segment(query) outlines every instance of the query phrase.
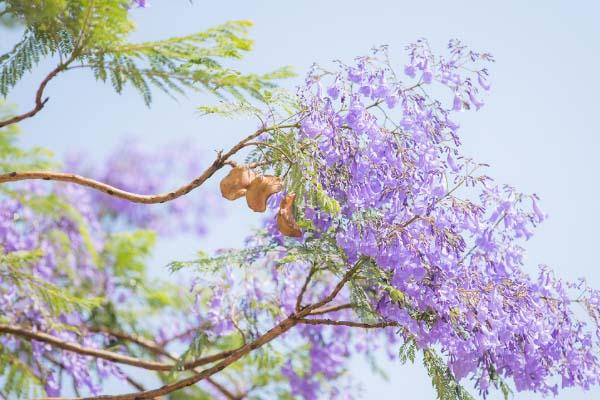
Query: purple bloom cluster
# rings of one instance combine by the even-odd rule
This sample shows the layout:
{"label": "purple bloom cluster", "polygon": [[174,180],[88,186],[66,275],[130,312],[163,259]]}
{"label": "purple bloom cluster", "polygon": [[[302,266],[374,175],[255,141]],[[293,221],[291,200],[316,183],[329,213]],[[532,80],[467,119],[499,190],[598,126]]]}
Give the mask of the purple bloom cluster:
{"label": "purple bloom cluster", "polygon": [[[600,367],[596,353],[598,337],[596,327],[578,319],[572,309],[569,293],[575,291],[595,322],[597,314],[597,293],[580,285],[566,285],[543,266],[537,279],[525,274],[523,241],[531,238],[534,228],[546,218],[538,205],[537,196],[519,193],[514,188],[495,184],[491,178],[477,173],[484,167],[460,154],[459,126],[453,121],[453,113],[482,106],[481,93],[490,87],[484,65],[493,60],[489,54],[469,51],[459,41],[450,41],[448,57],[434,57],[426,41],[422,40],[408,47],[410,62],[403,68],[407,79],[397,77],[390,65],[385,48],[376,49],[371,56],[358,58],[353,66],[341,64],[335,73],[314,66],[299,93],[303,111],[299,139],[318,165],[319,180],[325,191],[341,204],[341,215],[326,219],[312,208],[304,213],[321,232],[333,232],[337,243],[352,263],[365,256],[373,260],[389,279],[368,288],[372,306],[384,320],[398,322],[403,338],[414,338],[420,348],[439,346],[456,378],[471,376],[482,393],[486,395],[495,375],[513,379],[516,389],[555,394],[559,387],[579,386],[585,388],[598,383]],[[429,96],[435,85],[449,89],[447,101]]]}
{"label": "purple bloom cluster", "polygon": [[[196,299],[195,312],[203,331],[212,341],[240,332],[264,331],[270,328],[274,322],[294,312],[298,295],[311,265],[300,260],[281,265],[279,261],[290,252],[282,245],[265,252],[253,253],[237,261],[243,268],[235,266],[220,266],[217,273],[205,273],[193,283],[192,291]],[[398,342],[391,328],[382,332],[355,332],[352,328],[345,326],[330,327],[326,326],[300,325],[279,339],[277,347],[271,350],[281,355],[286,362],[281,366],[281,372],[289,387],[286,391],[306,400],[317,399],[324,395],[329,398],[344,399],[354,398],[351,394],[357,391],[356,382],[344,382],[349,356],[353,354],[374,352],[384,342],[380,339],[383,332],[386,344]],[[332,291],[335,281],[315,278],[303,300],[308,304],[316,301]],[[263,249],[272,241],[270,235],[249,238],[247,249]],[[334,319],[352,319],[354,313],[350,310],[341,310],[326,315]],[[349,301],[348,293],[344,292],[336,299],[341,303]],[[250,382],[238,382],[246,388],[250,389]],[[220,256],[227,257],[228,251],[224,251]],[[278,382],[268,382],[272,385]]]}

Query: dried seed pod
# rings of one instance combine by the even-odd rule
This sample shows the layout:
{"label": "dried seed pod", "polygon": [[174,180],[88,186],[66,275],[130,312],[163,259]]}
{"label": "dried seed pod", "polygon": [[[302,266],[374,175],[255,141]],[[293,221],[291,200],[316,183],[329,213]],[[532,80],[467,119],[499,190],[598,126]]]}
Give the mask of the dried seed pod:
{"label": "dried seed pod", "polygon": [[256,176],[252,169],[248,168],[248,166],[236,166],[230,170],[229,174],[220,182],[220,188],[223,197],[229,200],[235,200],[245,195],[248,187],[252,181]]}
{"label": "dried seed pod", "polygon": [[296,196],[295,193],[290,193],[282,199],[278,213],[277,218],[277,224],[278,228],[283,235],[291,237],[302,237],[302,232],[296,222],[293,213],[292,207]]}
{"label": "dried seed pod", "polygon": [[273,194],[279,192],[283,189],[283,183],[280,177],[274,176],[267,175],[263,176],[259,176],[255,177],[247,188],[246,195],[247,205],[256,212],[265,212],[268,198]]}

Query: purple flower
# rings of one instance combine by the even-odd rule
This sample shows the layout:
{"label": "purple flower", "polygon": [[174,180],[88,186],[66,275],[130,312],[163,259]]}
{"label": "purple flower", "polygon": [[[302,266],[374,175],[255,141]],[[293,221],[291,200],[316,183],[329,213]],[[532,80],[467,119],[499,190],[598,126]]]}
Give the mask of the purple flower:
{"label": "purple flower", "polygon": [[425,69],[422,74],[422,76],[421,78],[424,83],[430,84],[433,80],[433,72],[429,69]]}

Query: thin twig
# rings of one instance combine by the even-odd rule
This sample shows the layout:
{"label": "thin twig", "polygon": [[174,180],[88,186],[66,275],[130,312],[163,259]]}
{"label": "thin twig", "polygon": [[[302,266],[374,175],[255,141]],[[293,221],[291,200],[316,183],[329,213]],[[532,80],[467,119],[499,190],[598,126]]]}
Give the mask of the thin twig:
{"label": "thin twig", "polygon": [[285,157],[289,164],[294,164],[293,160],[289,157],[287,153],[286,153],[280,148],[274,145],[268,143],[262,142],[248,142],[243,146],[255,146],[259,148],[260,148],[260,146],[268,147],[272,149],[276,150],[280,153]]}
{"label": "thin twig", "polygon": [[316,269],[314,265],[310,269],[309,273],[306,278],[297,298],[295,309],[297,312],[301,310],[303,297],[313,276],[316,272]]}
{"label": "thin twig", "polygon": [[124,332],[114,330],[99,326],[91,326],[83,328],[90,332],[101,333],[123,340],[134,343],[155,353],[160,355],[169,356],[169,353],[162,347],[157,343],[138,335],[135,335]]}
{"label": "thin twig", "polygon": [[331,293],[322,300],[318,302],[308,306],[303,309],[301,313],[304,314],[303,316],[307,315],[314,310],[319,308],[327,304],[332,301],[343,288],[346,284],[358,270],[362,265],[365,260],[363,257],[356,262],[354,266],[347,271]]}
{"label": "thin twig", "polygon": [[[137,390],[141,391],[146,390],[144,386],[140,383],[135,380],[130,376],[128,374],[124,374],[123,371],[120,372],[124,375],[126,380],[129,384]],[[51,362],[51,363],[60,368],[59,374],[61,374],[63,370],[67,369],[65,365],[61,362],[56,359],[51,355],[45,353],[44,357]],[[38,400],[44,400],[42,399],[44,398],[40,399]]]}
{"label": "thin twig", "polygon": [[300,322],[289,316],[256,340],[236,350],[229,356],[213,366],[202,371],[200,373],[170,384],[168,384],[156,389],[120,395],[104,395],[85,398],[89,400],[103,400],[107,399],[116,400],[134,400],[151,399],[168,394],[195,384],[200,381],[204,380],[226,368],[228,366],[251,352],[265,345],[289,330]]}
{"label": "thin twig", "polygon": [[59,63],[41,82],[35,94],[35,103],[33,109],[27,112],[2,121],[0,121],[0,128],[17,123],[25,119],[35,116],[38,112],[42,110],[49,99],[48,97],[44,98],[44,91],[48,83],[56,76],[67,68],[70,63],[74,61],[78,54],[78,50],[76,48],[69,58],[64,62]]}
{"label": "thin twig", "polygon": [[138,390],[139,391],[143,391],[147,389],[140,383],[135,380],[130,376],[128,375],[125,376],[127,382],[132,386]]}
{"label": "thin twig", "polygon": [[398,326],[398,322],[392,322],[370,323],[364,323],[351,321],[326,319],[306,319],[299,319],[298,321],[303,324],[316,325],[328,325],[343,326],[363,328],[367,329],[382,328],[394,326]]}
{"label": "thin twig", "polygon": [[343,304],[334,306],[324,307],[313,311],[308,315],[319,315],[328,313],[338,311],[345,309],[350,309],[354,307],[352,304],[348,303],[347,304]]}

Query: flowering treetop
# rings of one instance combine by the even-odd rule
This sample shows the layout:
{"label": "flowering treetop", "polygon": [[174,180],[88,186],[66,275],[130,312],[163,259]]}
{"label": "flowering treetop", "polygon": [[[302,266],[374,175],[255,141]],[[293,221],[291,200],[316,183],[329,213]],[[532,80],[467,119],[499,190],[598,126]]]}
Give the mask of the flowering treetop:
{"label": "flowering treetop", "polygon": [[[350,356],[383,350],[403,362],[416,361],[418,351],[440,399],[472,399],[460,382],[469,377],[484,398],[493,387],[508,395],[512,389],[552,393],[569,386],[587,388],[598,383],[598,292],[580,282],[565,283],[544,265],[534,277],[524,271],[524,243],[545,218],[535,194],[526,195],[485,175],[486,165],[462,154],[457,113],[482,107],[484,93],[490,90],[487,66],[494,58],[451,40],[444,56],[436,56],[425,39],[408,46],[405,66],[395,69],[385,46],[351,62],[312,67],[294,95],[276,89],[270,80],[287,76],[287,69],[259,76],[235,73],[221,64],[223,58],[240,56],[251,44],[245,37],[245,23],[229,23],[205,33],[142,44],[127,43],[129,0],[107,9],[86,1],[58,2],[44,13],[19,1],[7,1],[4,10],[26,25],[23,41],[0,60],[0,89],[4,95],[43,55],[59,55],[59,65],[40,83],[32,111],[0,118],[0,181],[5,183],[0,200],[0,371],[7,393],[28,397],[40,386],[48,396],[59,396],[69,375],[77,388],[95,396],[103,392],[102,380],[113,375],[132,385],[132,392],[102,398],[128,399],[149,398],[175,393],[180,398],[226,397],[293,398],[352,397],[353,385],[345,373]],[[97,79],[111,81],[119,93],[128,81],[150,102],[152,85],[168,92],[200,87],[222,97],[220,105],[202,107],[203,112],[220,114],[249,113],[261,121],[257,129],[198,172],[197,151],[190,144],[153,154],[137,146],[119,150],[98,168],[67,162],[68,172],[51,172],[57,167],[41,150],[23,151],[15,146],[15,123],[38,114],[45,107],[44,90],[53,77],[74,67],[92,68]],[[191,192],[225,169],[229,172],[221,181],[222,209],[227,200],[246,201],[249,212],[267,212],[263,228],[248,236],[244,249],[224,249],[213,255],[200,253],[197,260],[171,262],[170,270],[192,278],[188,287],[152,281],[145,272],[156,230],[165,236],[187,228],[203,233],[208,225],[202,215],[214,211],[215,199],[204,191]],[[122,364],[157,372],[158,388],[150,389],[118,367]],[[179,178],[191,180],[175,190],[154,194]],[[572,310],[575,303],[585,306],[586,318]],[[107,28],[100,23],[114,17],[119,22]],[[68,183],[43,184],[40,179]]]}

